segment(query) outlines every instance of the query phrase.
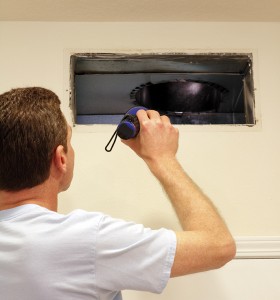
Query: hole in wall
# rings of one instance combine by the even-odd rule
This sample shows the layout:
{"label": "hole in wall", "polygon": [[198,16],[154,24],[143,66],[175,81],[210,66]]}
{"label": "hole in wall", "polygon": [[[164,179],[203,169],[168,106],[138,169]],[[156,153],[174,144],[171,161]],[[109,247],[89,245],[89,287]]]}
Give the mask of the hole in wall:
{"label": "hole in wall", "polygon": [[169,116],[173,124],[234,124],[252,126],[256,124],[255,113],[255,105],[252,60],[252,54],[221,53],[211,54],[127,54],[102,53],[78,53],[72,55],[70,59],[71,71],[71,104],[76,124],[117,124],[127,110],[136,105],[142,105],[150,109],[154,109]]}

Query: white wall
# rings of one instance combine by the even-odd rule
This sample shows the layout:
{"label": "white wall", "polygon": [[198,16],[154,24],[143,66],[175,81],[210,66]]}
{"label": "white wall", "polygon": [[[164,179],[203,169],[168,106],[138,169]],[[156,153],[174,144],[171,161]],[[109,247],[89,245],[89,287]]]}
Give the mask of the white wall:
{"label": "white wall", "polygon": [[[280,85],[279,77],[280,63],[280,23],[55,23],[1,22],[0,27],[0,68],[1,72],[0,93],[17,86],[43,86],[54,90],[62,99],[64,112],[71,123],[71,113],[69,109],[69,74],[69,54],[76,51],[141,52],[178,52],[199,51],[254,52],[254,69],[258,118],[258,124],[255,128],[208,126],[197,127],[189,126],[180,126],[180,148],[178,157],[185,169],[213,200],[221,212],[234,235],[238,236],[251,235],[280,235],[280,223],[279,219],[280,203],[279,181],[280,177],[280,143],[279,139]],[[118,141],[111,154],[104,152],[104,147],[114,130],[114,125],[81,128],[76,126],[73,131],[73,144],[76,149],[76,169],[72,187],[66,192],[60,195],[61,200],[59,208],[59,212],[68,212],[75,208],[83,208],[89,210],[100,210],[111,215],[143,223],[147,226],[178,228],[177,220],[157,181],[149,174],[145,164]],[[234,299],[226,296],[220,299]],[[182,296],[175,299],[186,299]],[[181,289],[185,283],[181,283]]]}

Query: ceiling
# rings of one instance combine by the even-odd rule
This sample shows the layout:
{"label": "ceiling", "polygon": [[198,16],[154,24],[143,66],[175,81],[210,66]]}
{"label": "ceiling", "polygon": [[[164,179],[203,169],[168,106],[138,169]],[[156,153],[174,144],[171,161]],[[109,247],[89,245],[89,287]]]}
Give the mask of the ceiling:
{"label": "ceiling", "polygon": [[280,0],[191,0],[98,0],[0,0],[0,21],[47,21],[70,22],[182,22],[186,21],[225,22],[280,22]]}

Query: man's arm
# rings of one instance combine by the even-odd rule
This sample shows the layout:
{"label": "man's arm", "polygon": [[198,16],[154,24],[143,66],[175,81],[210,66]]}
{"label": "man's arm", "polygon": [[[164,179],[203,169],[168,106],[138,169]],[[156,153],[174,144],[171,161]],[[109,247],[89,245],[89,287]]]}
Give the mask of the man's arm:
{"label": "man's arm", "polygon": [[151,171],[161,184],[166,192],[173,206],[181,224],[183,231],[176,232],[177,238],[177,246],[175,258],[171,273],[171,277],[179,276],[197,272],[204,271],[221,267],[235,256],[236,249],[234,241],[224,222],[211,202],[184,171],[176,158],[176,154],[178,147],[178,130],[172,126],[169,120],[166,116],[161,116],[155,111],[147,111],[140,110],[137,114],[140,124],[140,134],[134,139],[128,140],[123,142],[133,149],[146,163]]}

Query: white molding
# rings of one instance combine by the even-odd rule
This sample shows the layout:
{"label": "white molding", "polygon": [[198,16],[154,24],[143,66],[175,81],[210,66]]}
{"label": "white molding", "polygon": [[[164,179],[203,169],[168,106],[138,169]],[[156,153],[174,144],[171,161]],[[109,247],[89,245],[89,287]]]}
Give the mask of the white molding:
{"label": "white molding", "polygon": [[235,237],[236,245],[237,246],[236,259],[250,259],[261,258],[265,259],[276,258],[280,258],[280,236],[242,236],[240,237]]}

